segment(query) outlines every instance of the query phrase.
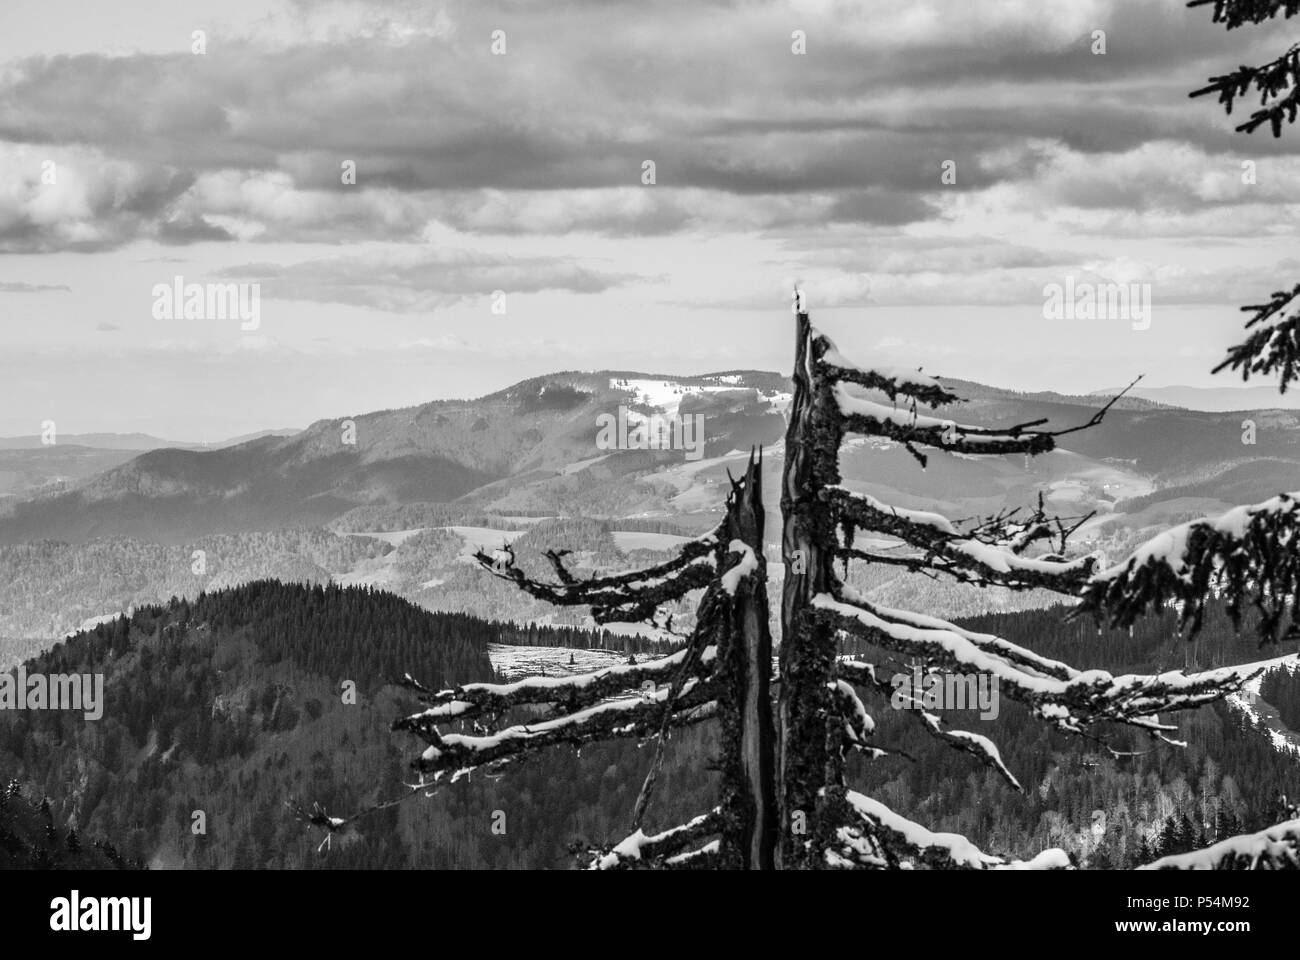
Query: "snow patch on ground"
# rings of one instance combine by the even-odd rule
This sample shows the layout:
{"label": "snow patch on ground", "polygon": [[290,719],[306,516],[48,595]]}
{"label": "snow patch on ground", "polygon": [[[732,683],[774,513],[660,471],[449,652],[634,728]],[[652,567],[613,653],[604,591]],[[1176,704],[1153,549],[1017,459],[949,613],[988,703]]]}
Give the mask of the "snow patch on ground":
{"label": "snow patch on ground", "polygon": [[395,547],[424,530],[426,528],[412,528],[407,530],[395,531],[371,531],[351,533],[347,535],[366,537],[383,541]]}
{"label": "snow patch on ground", "polygon": [[[669,418],[677,417],[683,397],[696,394],[727,392],[737,388],[727,382],[716,386],[683,385],[678,381],[650,379],[626,379],[611,378],[610,388],[628,390],[634,393],[636,403],[648,405],[657,409]],[[630,410],[628,420],[632,423],[638,422],[636,413]]]}
{"label": "snow patch on ground", "polygon": [[[559,677],[590,673],[610,666],[627,663],[628,655],[619,651],[558,647],[535,647],[498,644],[488,644],[488,654],[493,667],[509,681],[536,676]],[[649,654],[636,659],[653,659]]]}
{"label": "snow patch on ground", "polygon": [[690,538],[669,534],[623,531],[614,531],[611,535],[618,549],[625,553],[635,550],[665,551],[674,549],[689,541]]}
{"label": "snow patch on ground", "polygon": [[450,526],[445,528],[460,537],[464,544],[458,558],[463,561],[473,562],[473,556],[478,550],[488,553],[501,548],[503,544],[509,544],[526,532],[522,530],[502,530],[486,527],[462,526]]}
{"label": "snow patch on ground", "polygon": [[1241,691],[1226,698],[1226,702],[1232,707],[1243,712],[1254,723],[1262,722],[1275,749],[1300,755],[1300,733],[1291,731],[1282,724],[1275,709],[1266,702],[1259,699],[1260,687],[1265,673],[1278,669],[1285,669],[1293,673],[1300,668],[1300,660],[1294,654],[1237,667],[1239,674],[1247,674],[1256,670],[1264,670],[1261,674],[1246,684]]}

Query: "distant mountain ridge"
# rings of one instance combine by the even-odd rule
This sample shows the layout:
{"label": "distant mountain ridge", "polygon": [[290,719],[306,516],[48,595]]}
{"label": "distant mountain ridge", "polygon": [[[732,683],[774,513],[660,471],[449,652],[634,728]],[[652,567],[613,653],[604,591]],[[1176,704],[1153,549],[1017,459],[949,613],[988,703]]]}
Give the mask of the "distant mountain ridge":
{"label": "distant mountain ridge", "polygon": [[[1166,406],[1195,411],[1212,412],[1250,411],[1280,409],[1291,410],[1300,409],[1300,393],[1280,394],[1275,386],[1230,386],[1205,388],[1180,385],[1150,387],[1139,384],[1130,391],[1132,395]],[[1118,390],[1100,390],[1092,392],[1094,397],[1112,395]]]}
{"label": "distant mountain ridge", "polygon": [[47,449],[53,446],[78,446],[96,450],[145,451],[164,448],[198,450],[210,450],[221,449],[269,436],[288,437],[300,431],[296,428],[278,428],[258,431],[214,442],[166,440],[144,433],[112,433],[56,434],[56,444],[46,444],[40,435],[31,435],[0,438],[0,450],[30,450]]}
{"label": "distant mountain ridge", "polygon": [[[0,545],[45,539],[81,544],[97,538],[127,537],[166,545],[189,544],[213,535],[327,525],[362,507],[376,514],[407,505],[449,503],[448,520],[423,526],[462,522],[453,516],[585,517],[660,521],[689,532],[709,529],[725,496],[726,475],[756,446],[765,450],[767,494],[775,504],[791,385],[783,374],[737,369],[681,377],[628,370],[564,371],[527,380],[474,400],[446,400],[319,421],[290,436],[266,435],[222,449],[154,449],[85,478],[0,501]],[[1144,529],[1300,487],[1300,415],[1276,408],[1257,411],[1255,444],[1243,443],[1241,415],[1181,409],[1140,395],[1120,398],[1099,427],[1064,436],[1058,451],[1031,461],[1009,456],[976,461],[937,450],[923,471],[898,444],[859,440],[847,445],[840,462],[846,484],[900,506],[971,517],[1047,498],[1049,508],[1065,516],[1096,515],[1079,536],[1094,546],[1120,550]],[[1000,427],[1042,419],[1059,429],[1084,423],[1105,401],[1104,396],[1025,393],[954,378],[942,378],[965,402],[938,411],[963,422]],[[635,424],[649,418],[704,417],[706,443],[698,461],[675,449],[602,449],[597,442],[600,418],[620,411]]]}

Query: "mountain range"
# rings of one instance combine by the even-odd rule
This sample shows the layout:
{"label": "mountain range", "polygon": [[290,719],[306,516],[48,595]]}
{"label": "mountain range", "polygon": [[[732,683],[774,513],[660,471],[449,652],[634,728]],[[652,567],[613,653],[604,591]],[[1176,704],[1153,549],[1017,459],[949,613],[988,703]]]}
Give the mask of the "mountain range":
{"label": "mountain range", "polygon": [[[714,515],[720,502],[717,484],[737,458],[757,444],[779,460],[790,386],[782,375],[757,371],[732,371],[695,378],[603,370],[535,378],[477,400],[447,401],[320,421],[290,436],[272,433],[215,450],[160,446],[59,488],[9,498],[0,505],[0,544],[43,538],[80,542],[102,536],[126,536],[173,544],[212,534],[329,523],[355,507],[437,502],[498,515],[672,518],[688,527],[700,527],[699,514]],[[1231,503],[1272,494],[1300,459],[1297,414],[1276,408],[1253,411],[1254,436],[1244,443],[1241,415],[1166,407],[1138,398],[1124,398],[1097,428],[1069,435],[1059,451],[1028,465],[1004,458],[984,463],[939,451],[923,473],[897,445],[858,443],[844,458],[845,477],[902,506],[926,504],[942,509],[1001,508],[1045,493],[1050,502],[1109,513],[1122,501],[1168,488],[1197,487],[1188,496],[1214,500],[1218,477]],[[1084,422],[1100,398],[1016,393],[956,379],[948,382],[967,402],[942,413],[965,422],[994,426],[1047,418],[1056,427]],[[687,459],[682,450],[599,449],[600,417],[615,416],[622,406],[631,418],[703,416],[705,441],[702,459]]]}
{"label": "mountain range", "polygon": [[[88,622],[138,606],[263,578],[383,587],[429,609],[548,623],[579,623],[479,574],[471,554],[513,541],[524,564],[540,563],[547,547],[568,548],[576,570],[613,570],[662,558],[679,542],[716,524],[728,483],[756,445],[763,448],[765,500],[776,505],[790,384],[782,374],[738,369],[691,377],[610,370],[542,376],[475,400],[453,400],[324,420],[288,436],[271,433],[218,449],[160,448],[144,452],[114,451],[123,461],[58,488],[0,499],[0,644],[10,657],[26,654]],[[977,458],[934,450],[924,471],[898,444],[860,439],[848,442],[840,458],[846,485],[896,505],[968,518],[1032,504],[1042,495],[1050,512],[1088,519],[1076,534],[1077,546],[1117,556],[1160,528],[1296,488],[1300,469],[1300,413],[1276,409],[1228,413],[1177,409],[1143,397],[1124,396],[1097,427],[1063,436],[1060,448],[1046,456]],[[995,426],[1045,419],[1058,428],[1083,424],[1104,401],[1101,397],[1010,391],[966,380],[945,381],[965,402],[937,412],[963,422]],[[903,604],[922,596],[928,609],[948,617],[1042,605],[1049,596],[964,590],[892,569],[871,569],[862,587],[884,602]],[[619,418],[629,425],[703,417],[703,449],[601,449],[601,424]],[[60,444],[45,451],[8,451],[15,454],[76,456],[77,446]],[[778,524],[768,523],[769,558],[777,560]]]}
{"label": "mountain range", "polygon": [[0,504],[6,499],[64,492],[85,480],[127,462],[145,452],[156,449],[219,450],[266,436],[291,436],[297,430],[283,429],[262,431],[211,443],[166,440],[140,433],[55,434],[52,443],[38,435],[0,438]]}
{"label": "mountain range", "polygon": [[[560,549],[577,575],[645,566],[716,523],[728,484],[755,446],[763,447],[765,500],[776,505],[791,384],[781,374],[733,370],[695,377],[603,370],[537,377],[488,396],[322,420],[291,435],[262,435],[218,449],[116,450],[124,459],[66,484],[10,496],[0,504],[0,669],[22,660],[49,672],[106,671],[110,724],[65,724],[57,715],[0,719],[0,766],[32,797],[51,795],[55,840],[36,806],[0,822],[0,843],[16,863],[71,857],[68,833],[154,866],[560,866],[574,836],[601,843],[618,837],[646,760],[631,742],[556,754],[498,781],[482,779],[383,815],[321,851],[283,806],[294,798],[346,813],[399,790],[410,749],[387,726],[413,704],[393,680],[408,670],[435,684],[527,673],[566,674],[654,649],[615,630],[596,635],[584,611],[552,609],[478,569],[472,553],[509,543],[527,573],[547,573],[546,550]],[[990,846],[1024,852],[1058,844],[1103,864],[1141,860],[1140,843],[1174,850],[1185,818],[1201,840],[1271,820],[1273,793],[1295,793],[1300,775],[1282,705],[1300,703],[1300,684],[1289,671],[1271,705],[1258,694],[1178,719],[1188,750],[1099,759],[1086,742],[1043,736],[1013,704],[997,722],[1005,757],[1037,787],[1023,797],[935,749],[888,710],[881,722],[921,764],[874,765],[854,772],[891,804],[925,796],[936,829],[958,830]],[[1096,428],[1064,435],[1060,449],[1041,457],[974,458],[934,450],[925,469],[895,443],[853,439],[840,456],[846,484],[890,503],[968,518],[1043,500],[1052,513],[1090,517],[1077,532],[1078,547],[1118,554],[1167,524],[1295,488],[1300,466],[1297,413],[1272,407],[1239,413],[1181,409],[1144,396],[1124,396]],[[1112,669],[1163,670],[1184,651],[1171,648],[1174,612],[1141,622],[1132,633],[1064,623],[1046,595],[970,590],[873,564],[853,584],[875,600],[957,618],[1057,655]],[[1104,398],[1014,391],[951,379],[964,403],[939,414],[992,427],[1045,419],[1060,428],[1087,422]],[[662,823],[671,823],[708,791],[709,734],[691,731],[674,740],[664,771]],[[598,441],[606,418],[636,426],[702,416],[703,449],[608,449]],[[1205,665],[1249,662],[1259,655],[1215,615],[1198,652]],[[507,842],[481,827],[497,809],[511,816]],[[1094,808],[1118,826],[1099,843],[1091,830]],[[189,827],[194,809],[209,815],[208,839],[196,838]],[[9,453],[75,456],[77,444]],[[779,561],[774,507],[767,532],[769,561]],[[352,679],[363,696],[351,707],[337,691]],[[680,605],[677,629],[690,629],[690,604]]]}
{"label": "mountain range", "polygon": [[[1170,385],[1159,387],[1150,387],[1139,384],[1131,389],[1130,394],[1162,405],[1207,412],[1249,411],[1263,409],[1300,409],[1300,393],[1279,393],[1276,387],[1265,386],[1195,387],[1183,385]],[[1092,396],[1109,396],[1118,392],[1118,388],[1094,391]]]}

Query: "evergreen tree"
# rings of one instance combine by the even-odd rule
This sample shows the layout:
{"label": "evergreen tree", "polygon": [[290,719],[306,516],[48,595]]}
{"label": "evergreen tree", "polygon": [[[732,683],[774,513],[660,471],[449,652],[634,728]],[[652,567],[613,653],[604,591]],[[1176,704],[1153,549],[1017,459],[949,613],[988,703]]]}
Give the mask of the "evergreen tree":
{"label": "evergreen tree", "polygon": [[1138,843],[1135,855],[1135,864],[1140,866],[1149,862],[1154,857],[1146,838],[1145,834],[1139,833]]}
{"label": "evergreen tree", "polygon": [[[1227,357],[1216,369],[1241,369],[1243,380],[1254,374],[1279,373],[1282,393],[1300,374],[1300,289],[1299,282],[1290,289],[1273,292],[1266,303],[1241,307],[1243,311],[1253,314],[1244,326],[1255,331],[1243,342],[1231,348]],[[1275,138],[1281,136],[1284,123],[1294,123],[1300,110],[1300,43],[1292,43],[1283,55],[1262,65],[1243,65],[1233,72],[1210,78],[1208,85],[1191,93],[1195,97],[1214,93],[1229,115],[1237,101],[1254,91],[1259,97],[1257,109],[1235,129],[1250,134],[1268,123]],[[1230,30],[1249,25],[1259,25],[1276,18],[1288,19],[1300,13],[1300,5],[1293,0],[1190,0],[1188,7],[1213,5],[1213,21]]]}

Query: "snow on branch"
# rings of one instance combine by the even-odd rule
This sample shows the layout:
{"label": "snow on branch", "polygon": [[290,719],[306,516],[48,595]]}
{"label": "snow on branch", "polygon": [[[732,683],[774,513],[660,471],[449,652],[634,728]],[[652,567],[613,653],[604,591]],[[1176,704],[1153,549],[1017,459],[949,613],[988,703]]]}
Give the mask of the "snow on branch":
{"label": "snow on branch", "polygon": [[430,744],[412,766],[423,773],[443,774],[452,770],[454,780],[480,766],[511,761],[537,749],[565,743],[579,746],[592,741],[620,738],[643,738],[661,733],[665,711],[670,713],[669,726],[684,726],[712,718],[716,713],[716,681],[691,678],[684,683],[679,696],[669,703],[670,689],[659,690],[641,697],[606,701],[568,715],[532,724],[519,724],[488,735],[442,734],[437,728],[437,718],[422,712],[393,722],[392,729],[412,731]]}
{"label": "snow on branch", "polygon": [[821,593],[811,602],[833,628],[843,630],[872,644],[904,655],[925,657],[939,667],[962,671],[977,671],[996,678],[1001,693],[1029,706],[1034,714],[1066,732],[1081,733],[1092,724],[1107,721],[1138,726],[1155,733],[1173,729],[1155,720],[1157,713],[1200,706],[1239,689],[1249,678],[1233,667],[1189,675],[1177,671],[1156,675],[1114,675],[1102,670],[1079,671],[1039,657],[1030,651],[995,637],[981,643],[980,636],[935,618],[874,606],[850,588],[840,586],[838,598]]}
{"label": "snow on branch", "polygon": [[1067,560],[1056,554],[1033,558],[1021,554],[1034,541],[1050,538],[1058,540],[1061,553],[1070,534],[1078,525],[1067,527],[1059,519],[1047,517],[1041,505],[1027,518],[1017,519],[1013,513],[1000,515],[963,534],[942,515],[892,507],[866,494],[855,494],[838,484],[824,488],[836,514],[837,523],[896,537],[924,553],[913,557],[894,557],[860,551],[847,544],[836,550],[841,557],[905,565],[917,570],[939,570],[967,583],[1004,586],[1013,589],[1043,588],[1074,595],[1087,583],[1098,561],[1095,553]]}
{"label": "snow on branch", "polygon": [[1201,850],[1165,857],[1137,868],[1144,870],[1300,870],[1300,819],[1293,819],[1256,833],[1237,836],[1221,841]]}
{"label": "snow on branch", "polygon": [[832,699],[842,718],[844,738],[848,745],[873,757],[883,755],[884,752],[868,745],[868,740],[875,730],[875,723],[849,682],[841,679],[831,681],[828,685],[832,693]]}
{"label": "snow on branch", "polygon": [[529,594],[554,605],[590,605],[595,623],[642,621],[650,618],[663,603],[678,599],[693,590],[707,586],[716,576],[717,564],[718,530],[684,544],[673,559],[649,568],[610,576],[578,580],[562,563],[568,551],[547,551],[546,555],[561,582],[549,583],[530,578],[516,565],[513,549],[507,545],[491,554],[478,550],[474,557],[483,567],[498,577],[511,581]]}
{"label": "snow on branch", "polygon": [[[513,707],[537,704],[554,704],[569,713],[629,690],[641,688],[645,683],[664,684],[675,678],[687,660],[688,650],[682,649],[662,658],[638,664],[618,664],[590,673],[564,677],[531,677],[508,683],[474,683],[438,692],[422,698],[430,707],[420,715],[432,719],[445,721],[470,719],[480,715],[502,713]],[[715,646],[706,646],[691,666],[693,675],[703,676],[712,671],[717,651]]]}
{"label": "snow on branch", "polygon": [[751,547],[739,539],[733,539],[729,544],[728,553],[739,554],[740,560],[720,577],[720,588],[730,596],[734,596],[742,579],[749,577],[756,573],[759,568],[757,557]]}
{"label": "snow on branch", "polygon": [[[968,731],[947,729],[943,717],[923,710],[904,710],[906,715],[915,719],[930,736],[957,750],[971,754],[996,773],[1010,786],[1017,791],[1023,791],[1023,787],[1006,766],[997,747],[989,738]],[[896,693],[892,684],[877,675],[874,664],[841,657],[836,666],[840,684],[850,683],[874,689],[883,696],[891,699]]]}
{"label": "snow on branch", "polygon": [[829,396],[843,418],[846,430],[872,436],[880,436],[902,443],[924,468],[928,461],[926,456],[916,449],[917,444],[960,453],[989,455],[1015,453],[1035,455],[1055,450],[1056,438],[1098,425],[1112,406],[1131,388],[1132,384],[1098,410],[1085,423],[1059,430],[1036,429],[1048,421],[1043,419],[1017,424],[1007,428],[987,428],[958,424],[953,421],[920,414],[913,410],[903,410],[853,395],[843,383],[835,382],[829,389]]}
{"label": "snow on branch", "polygon": [[1014,453],[1039,454],[1055,449],[1054,435],[1049,432],[1032,430],[1046,421],[1032,421],[1003,430],[998,430],[957,424],[953,421],[920,414],[852,395],[842,384],[837,383],[831,389],[832,398],[843,416],[846,430],[866,435],[884,437],[904,444],[923,466],[928,462],[926,457],[912,447],[917,444],[958,452],[976,454],[997,454]]}
{"label": "snow on branch", "polygon": [[835,381],[849,382],[881,391],[894,402],[900,396],[934,407],[960,401],[959,397],[942,387],[937,378],[900,367],[874,365],[870,368],[862,368],[847,360],[825,334],[815,334],[812,343],[812,355],[821,375]]}
{"label": "snow on branch", "polygon": [[826,860],[829,866],[893,868],[903,865],[933,869],[1070,869],[1073,865],[1067,854],[1058,848],[1045,851],[1030,861],[1016,861],[982,852],[964,836],[951,833],[936,833],[899,815],[880,802],[854,791],[846,791],[844,797],[853,822],[839,827],[836,832],[837,847],[826,851]]}
{"label": "snow on branch", "polygon": [[702,839],[721,832],[724,824],[721,808],[715,808],[681,825],[650,836],[639,829],[619,843],[603,851],[595,851],[589,869],[598,870],[631,869],[663,866],[663,861]]}
{"label": "snow on branch", "polygon": [[670,857],[665,860],[665,867],[669,869],[682,869],[705,870],[720,869],[721,861],[721,845],[719,840],[714,840],[697,850],[687,852]]}
{"label": "snow on branch", "polygon": [[1274,292],[1268,303],[1244,306],[1240,310],[1255,314],[1245,325],[1247,331],[1259,324],[1267,324],[1249,335],[1245,341],[1229,349],[1228,357],[1211,371],[1217,373],[1224,369],[1241,370],[1243,382],[1253,374],[1269,375],[1276,371],[1280,373],[1280,392],[1285,393],[1289,384],[1300,377],[1300,283],[1291,290]]}
{"label": "snow on branch", "polygon": [[1235,625],[1239,626],[1244,602],[1249,600],[1261,615],[1258,630],[1261,646],[1277,641],[1283,617],[1289,615],[1284,641],[1300,636],[1297,618],[1300,589],[1300,494],[1282,494],[1262,503],[1237,507],[1219,516],[1181,524],[1151,539],[1121,563],[1094,575],[1082,594],[1082,603],[1069,616],[1090,613],[1114,626],[1127,626],[1149,609],[1172,600],[1183,603],[1179,621],[1194,634],[1200,629],[1206,600],[1216,591],[1226,595],[1226,608]]}

